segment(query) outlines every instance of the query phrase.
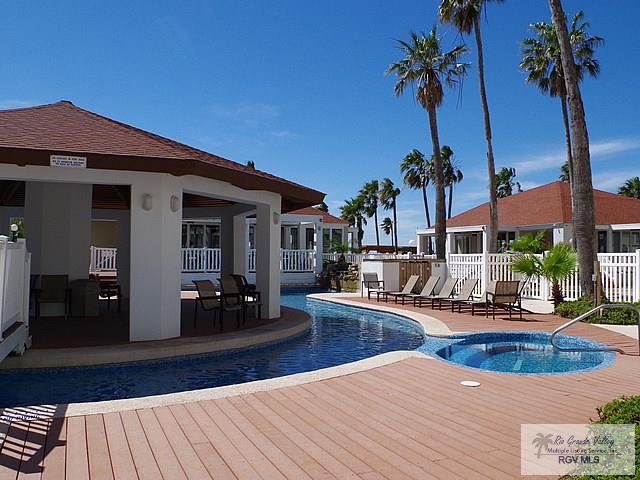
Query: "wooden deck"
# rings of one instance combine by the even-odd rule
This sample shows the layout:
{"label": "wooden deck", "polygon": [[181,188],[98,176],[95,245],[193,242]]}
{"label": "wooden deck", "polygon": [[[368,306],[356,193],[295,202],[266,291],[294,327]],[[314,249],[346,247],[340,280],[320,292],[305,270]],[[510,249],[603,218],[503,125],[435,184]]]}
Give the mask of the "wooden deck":
{"label": "wooden deck", "polygon": [[[0,478],[87,479],[348,479],[508,479],[520,477],[520,424],[525,423],[584,423],[596,415],[596,407],[619,395],[640,394],[640,361],[635,340],[589,325],[579,325],[571,332],[634,350],[634,355],[619,355],[611,367],[586,373],[563,376],[520,376],[471,371],[430,359],[413,358],[363,372],[304,385],[222,399],[102,415],[10,423],[0,455]],[[528,316],[526,323],[434,312],[455,331],[499,329],[548,330],[561,320],[551,317]],[[464,388],[458,383],[468,378],[482,382],[479,388]]]}

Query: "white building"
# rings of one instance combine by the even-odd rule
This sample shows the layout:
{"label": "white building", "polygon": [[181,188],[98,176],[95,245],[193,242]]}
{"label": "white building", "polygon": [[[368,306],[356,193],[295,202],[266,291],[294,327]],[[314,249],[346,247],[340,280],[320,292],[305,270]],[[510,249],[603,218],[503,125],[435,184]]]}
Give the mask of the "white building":
{"label": "white building", "polygon": [[[557,181],[498,200],[499,227],[498,246],[511,242],[525,233],[545,232],[545,239],[549,245],[572,240],[572,215],[570,185],[565,182]],[[640,248],[640,200],[594,189],[595,216],[597,243],[598,253],[633,252]],[[485,203],[452,217],[447,222],[447,235],[446,252],[456,254],[473,254],[488,251],[487,246],[486,226],[489,222],[489,204]],[[418,253],[425,253],[435,234],[435,228],[421,229],[417,231]]]}
{"label": "white building", "polygon": [[109,236],[117,252],[118,277],[129,302],[129,337],[131,341],[170,338],[180,336],[180,298],[183,257],[181,239],[185,233],[185,223],[199,218],[218,219],[219,269],[221,275],[247,272],[248,226],[252,225],[253,258],[256,283],[262,293],[263,317],[274,318],[280,316],[280,258],[282,227],[281,214],[320,203],[325,194],[283,179],[87,111],[65,102],[22,109],[0,111],[0,234],[9,234],[9,225],[19,218],[23,221],[32,274],[66,274],[71,281],[88,277],[91,258],[90,247],[94,238]]}

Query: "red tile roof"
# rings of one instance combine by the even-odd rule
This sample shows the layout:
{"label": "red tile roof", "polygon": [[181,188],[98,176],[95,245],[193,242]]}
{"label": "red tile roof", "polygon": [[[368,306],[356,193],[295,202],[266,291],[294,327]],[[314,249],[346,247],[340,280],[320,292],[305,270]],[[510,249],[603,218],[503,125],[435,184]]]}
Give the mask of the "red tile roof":
{"label": "red tile roof", "polygon": [[[254,170],[235,162],[111,119],[80,108],[67,101],[61,101],[53,104],[10,110],[0,110],[0,163],[37,164],[49,165],[49,153],[70,153],[87,155],[89,168],[112,168],[124,170],[159,171],[180,175],[191,174],[220,179],[248,189],[275,191],[290,201],[292,208],[315,204],[323,200],[324,194],[259,170]],[[47,154],[35,156],[34,151]]]}
{"label": "red tile roof", "polygon": [[[570,185],[566,182],[557,181],[507,197],[498,200],[499,226],[504,227],[512,226],[516,227],[562,223],[570,223],[572,219]],[[594,190],[595,214],[595,222],[602,225],[609,224],[640,223],[640,200],[627,197],[599,190]],[[447,226],[454,227],[485,225],[489,224],[489,206],[488,202],[448,219]]]}
{"label": "red tile roof", "polygon": [[332,215],[317,208],[313,207],[308,207],[288,212],[289,214],[300,215],[306,215],[321,216],[323,220],[323,223],[334,224],[343,224],[348,225],[348,222],[338,217]]}

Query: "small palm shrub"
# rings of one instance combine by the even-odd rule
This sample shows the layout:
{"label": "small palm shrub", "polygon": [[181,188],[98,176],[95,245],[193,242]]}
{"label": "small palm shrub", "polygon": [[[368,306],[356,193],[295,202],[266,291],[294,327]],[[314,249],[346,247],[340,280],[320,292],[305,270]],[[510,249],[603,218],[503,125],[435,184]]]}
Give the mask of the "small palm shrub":
{"label": "small palm shrub", "polygon": [[570,245],[563,243],[556,244],[549,250],[548,254],[541,258],[531,253],[517,253],[511,261],[511,268],[513,272],[519,273],[529,277],[539,276],[545,278],[551,282],[553,303],[557,307],[563,300],[563,296],[560,285],[560,282],[570,276],[575,270],[577,263],[577,257],[576,253]]}

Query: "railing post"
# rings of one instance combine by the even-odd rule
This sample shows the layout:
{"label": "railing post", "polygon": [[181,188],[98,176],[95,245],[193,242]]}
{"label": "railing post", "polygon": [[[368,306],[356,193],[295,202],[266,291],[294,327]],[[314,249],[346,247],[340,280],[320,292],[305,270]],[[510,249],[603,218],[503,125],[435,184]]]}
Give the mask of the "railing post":
{"label": "railing post", "polygon": [[485,292],[490,280],[489,263],[488,254],[486,250],[482,252],[481,279],[482,284],[480,289]]}
{"label": "railing post", "polygon": [[640,302],[640,249],[637,249],[635,253],[635,267],[634,290],[634,295],[633,302]]}

